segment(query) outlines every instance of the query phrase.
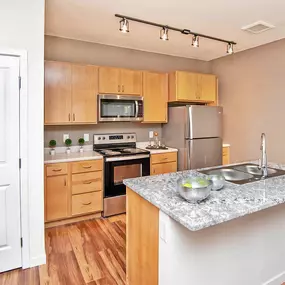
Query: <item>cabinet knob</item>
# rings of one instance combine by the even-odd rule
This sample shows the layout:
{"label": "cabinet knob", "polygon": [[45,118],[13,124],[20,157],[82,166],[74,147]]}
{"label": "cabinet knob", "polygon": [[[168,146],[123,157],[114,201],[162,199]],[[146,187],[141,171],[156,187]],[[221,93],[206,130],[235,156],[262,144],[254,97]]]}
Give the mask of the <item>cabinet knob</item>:
{"label": "cabinet knob", "polygon": [[71,120],[71,114],[69,112],[68,119],[70,122]]}
{"label": "cabinet knob", "polygon": [[118,86],[118,92],[122,91],[121,90],[121,88],[119,84]]}
{"label": "cabinet knob", "polygon": [[124,85],[122,85],[122,92],[124,92]]}
{"label": "cabinet knob", "polygon": [[73,121],[75,121],[75,114],[73,114]]}

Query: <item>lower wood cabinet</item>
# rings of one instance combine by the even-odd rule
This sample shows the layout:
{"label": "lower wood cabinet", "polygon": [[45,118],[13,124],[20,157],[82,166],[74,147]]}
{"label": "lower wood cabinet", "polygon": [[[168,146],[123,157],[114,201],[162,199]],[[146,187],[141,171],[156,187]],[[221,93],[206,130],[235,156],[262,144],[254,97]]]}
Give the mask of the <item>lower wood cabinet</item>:
{"label": "lower wood cabinet", "polygon": [[223,147],[223,158],[222,156],[223,165],[231,164],[230,163],[230,150],[229,146],[225,146],[227,147]]}
{"label": "lower wood cabinet", "polygon": [[177,152],[168,152],[170,153],[152,154],[151,157],[151,162],[150,173],[151,175],[155,175],[173,172],[176,172],[177,170]]}
{"label": "lower wood cabinet", "polygon": [[103,208],[103,177],[102,173],[103,165],[103,160],[93,160],[89,161],[84,161],[55,164],[45,164],[45,221],[50,222],[62,220],[92,213],[101,212]]}

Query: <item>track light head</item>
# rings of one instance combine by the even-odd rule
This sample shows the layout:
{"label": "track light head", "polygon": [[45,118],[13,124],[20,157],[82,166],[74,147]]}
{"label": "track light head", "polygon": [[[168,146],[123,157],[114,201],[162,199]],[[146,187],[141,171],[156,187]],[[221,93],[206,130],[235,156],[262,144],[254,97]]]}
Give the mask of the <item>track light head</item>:
{"label": "track light head", "polygon": [[120,29],[119,29],[122,33],[126,33],[129,32],[129,21],[125,18],[123,18],[120,22]]}
{"label": "track light head", "polygon": [[227,53],[229,54],[233,54],[234,52],[233,48],[233,44],[232,43],[228,43],[227,46]]}
{"label": "track light head", "polygon": [[168,33],[168,28],[167,27],[163,27],[160,31],[160,39],[164,41],[165,41],[169,40]]}
{"label": "track light head", "polygon": [[192,40],[192,46],[196,48],[200,47],[199,46],[199,36],[195,35],[193,35]]}

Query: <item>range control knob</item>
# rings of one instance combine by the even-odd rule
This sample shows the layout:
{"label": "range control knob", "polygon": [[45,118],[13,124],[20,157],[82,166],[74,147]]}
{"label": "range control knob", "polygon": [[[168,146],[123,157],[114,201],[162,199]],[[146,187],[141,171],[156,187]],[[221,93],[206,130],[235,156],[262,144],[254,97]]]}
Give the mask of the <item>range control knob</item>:
{"label": "range control knob", "polygon": [[105,140],[105,137],[102,137],[103,140]]}
{"label": "range control knob", "polygon": [[98,137],[98,140],[101,140],[101,137]]}
{"label": "range control knob", "polygon": [[131,136],[132,139],[134,139],[134,136]]}
{"label": "range control knob", "polygon": [[127,139],[130,139],[130,136],[127,136]]}

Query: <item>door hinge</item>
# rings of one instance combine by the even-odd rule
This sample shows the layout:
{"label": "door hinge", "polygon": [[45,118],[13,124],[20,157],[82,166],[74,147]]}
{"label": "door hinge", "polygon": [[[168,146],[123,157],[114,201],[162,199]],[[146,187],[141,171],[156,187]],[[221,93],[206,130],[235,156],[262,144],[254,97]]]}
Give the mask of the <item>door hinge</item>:
{"label": "door hinge", "polygon": [[21,170],[21,158],[19,158],[19,167]]}
{"label": "door hinge", "polygon": [[23,247],[23,238],[20,239],[21,247]]}
{"label": "door hinge", "polygon": [[19,89],[21,89],[21,84],[22,86],[21,80],[22,82],[21,77],[20,75],[19,78]]}

